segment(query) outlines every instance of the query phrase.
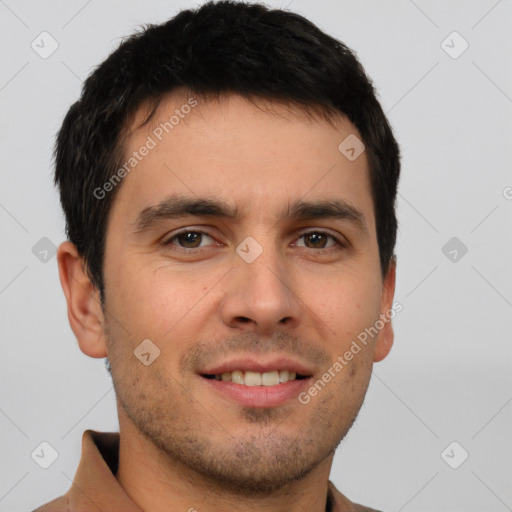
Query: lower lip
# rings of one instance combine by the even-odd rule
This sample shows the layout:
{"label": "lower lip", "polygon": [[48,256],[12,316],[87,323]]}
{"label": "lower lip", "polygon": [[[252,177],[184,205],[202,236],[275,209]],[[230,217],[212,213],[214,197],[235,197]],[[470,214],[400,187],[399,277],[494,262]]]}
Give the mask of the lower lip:
{"label": "lower lip", "polygon": [[213,390],[235,401],[244,406],[266,408],[280,406],[293,399],[298,400],[298,396],[302,390],[308,387],[310,378],[306,378],[282,383],[272,386],[249,386],[223,381],[201,377]]}

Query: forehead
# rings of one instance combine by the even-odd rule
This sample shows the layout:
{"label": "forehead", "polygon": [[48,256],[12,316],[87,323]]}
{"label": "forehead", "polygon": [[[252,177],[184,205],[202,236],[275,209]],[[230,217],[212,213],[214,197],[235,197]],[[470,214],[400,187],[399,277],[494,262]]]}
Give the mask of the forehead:
{"label": "forehead", "polygon": [[293,104],[286,104],[260,99],[249,100],[238,95],[224,95],[214,99],[205,99],[185,90],[178,90],[164,96],[148,120],[153,104],[147,102],[140,107],[131,119],[124,144],[124,162],[128,170],[115,200],[127,215],[138,212],[174,194],[204,197],[218,197],[242,211],[252,211],[254,216],[269,214],[271,209],[282,211],[284,202],[295,202],[300,199],[344,200],[348,204],[358,203],[357,207],[371,216],[372,207],[367,158],[364,152],[352,162],[340,150],[341,143],[351,137],[361,138],[356,128],[340,113],[332,125],[319,115],[311,115]]}

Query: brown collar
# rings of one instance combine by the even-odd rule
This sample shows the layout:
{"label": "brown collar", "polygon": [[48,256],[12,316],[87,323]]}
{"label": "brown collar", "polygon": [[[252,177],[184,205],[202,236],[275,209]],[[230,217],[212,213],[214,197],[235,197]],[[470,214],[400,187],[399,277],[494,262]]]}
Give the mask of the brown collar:
{"label": "brown collar", "polygon": [[[143,512],[128,496],[115,477],[118,467],[120,433],[110,432],[100,432],[92,430],[86,430],[82,436],[82,456],[74,480],[67,494],[33,512],[63,512],[69,510],[76,512],[83,512],[93,510],[107,510],[111,512]],[[326,512],[378,512],[353,503],[338,491],[329,480]]]}

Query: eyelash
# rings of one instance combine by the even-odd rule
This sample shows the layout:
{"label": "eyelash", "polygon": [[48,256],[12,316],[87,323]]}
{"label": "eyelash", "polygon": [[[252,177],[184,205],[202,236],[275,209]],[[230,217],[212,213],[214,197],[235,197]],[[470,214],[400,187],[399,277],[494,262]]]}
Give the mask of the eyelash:
{"label": "eyelash", "polygon": [[[325,248],[317,248],[319,249],[304,247],[303,248],[312,250],[313,251],[320,251],[318,250],[328,251],[333,249],[338,250],[343,249],[347,247],[347,243],[345,243],[330,233],[320,229],[311,229],[313,230],[304,231],[299,234],[298,239],[311,234],[317,234],[324,235],[333,240],[337,247],[334,246]],[[169,238],[163,241],[161,245],[168,246],[172,246],[174,241],[180,236],[184,234],[191,233],[205,235],[213,239],[215,238],[206,231],[191,229],[185,229],[174,234]],[[194,252],[197,253],[207,248],[206,247],[188,248],[176,246],[175,250],[190,253]]]}

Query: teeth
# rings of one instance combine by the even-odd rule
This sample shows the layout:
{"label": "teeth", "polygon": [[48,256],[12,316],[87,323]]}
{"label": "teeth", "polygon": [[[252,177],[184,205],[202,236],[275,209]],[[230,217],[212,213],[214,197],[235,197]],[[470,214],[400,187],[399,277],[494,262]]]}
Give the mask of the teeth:
{"label": "teeth", "polygon": [[269,371],[271,372],[266,372],[262,374],[262,385],[265,386],[271,386],[279,384],[279,372],[277,371]]}
{"label": "teeth", "polygon": [[258,372],[246,371],[248,372],[245,372],[244,380],[244,384],[247,386],[260,386],[262,383],[262,374]]}
{"label": "teeth", "polygon": [[215,380],[229,382],[233,382],[237,384],[243,384],[249,386],[273,386],[281,383],[285,383],[296,379],[296,372],[290,372],[287,370],[276,370],[262,373],[258,372],[248,371],[244,372],[240,370],[229,372],[225,372],[214,376]]}
{"label": "teeth", "polygon": [[238,384],[244,384],[244,373],[241,371],[237,371],[239,370],[231,372],[231,381]]}

